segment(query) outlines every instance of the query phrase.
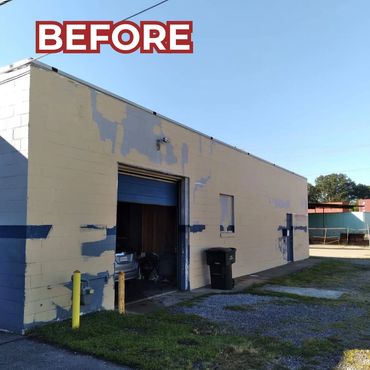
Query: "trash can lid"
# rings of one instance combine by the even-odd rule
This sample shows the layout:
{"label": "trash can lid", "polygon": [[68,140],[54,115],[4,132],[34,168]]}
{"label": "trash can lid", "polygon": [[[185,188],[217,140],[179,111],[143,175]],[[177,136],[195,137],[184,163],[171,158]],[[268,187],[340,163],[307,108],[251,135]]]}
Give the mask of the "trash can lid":
{"label": "trash can lid", "polygon": [[214,248],[210,248],[205,251],[209,252],[207,251],[214,252],[226,252],[232,250],[236,250],[236,248],[228,247],[212,247]]}

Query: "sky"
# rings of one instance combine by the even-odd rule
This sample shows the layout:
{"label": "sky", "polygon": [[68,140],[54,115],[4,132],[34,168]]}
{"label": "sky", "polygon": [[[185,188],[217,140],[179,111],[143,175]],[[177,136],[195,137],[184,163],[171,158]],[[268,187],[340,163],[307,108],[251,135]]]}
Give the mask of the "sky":
{"label": "sky", "polygon": [[[194,22],[194,54],[121,54],[104,45],[100,54],[53,54],[43,58],[43,62],[115,93],[188,126],[307,177],[312,183],[317,176],[332,173],[345,173],[356,182],[370,185],[370,2],[366,0],[175,0],[169,1],[131,20],[137,22],[144,20],[190,20]],[[158,0],[13,0],[0,7],[0,67],[28,57],[35,57],[35,20],[121,20],[158,2]]]}

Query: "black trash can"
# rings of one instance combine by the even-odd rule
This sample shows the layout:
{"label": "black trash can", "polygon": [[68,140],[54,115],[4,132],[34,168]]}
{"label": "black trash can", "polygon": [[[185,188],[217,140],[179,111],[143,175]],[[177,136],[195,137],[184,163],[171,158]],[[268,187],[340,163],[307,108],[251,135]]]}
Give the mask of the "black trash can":
{"label": "black trash can", "polygon": [[211,286],[213,289],[232,290],[234,286],[234,280],[232,277],[232,264],[235,263],[235,258],[236,248],[226,248],[218,247],[206,250],[207,263],[210,267],[211,282]]}

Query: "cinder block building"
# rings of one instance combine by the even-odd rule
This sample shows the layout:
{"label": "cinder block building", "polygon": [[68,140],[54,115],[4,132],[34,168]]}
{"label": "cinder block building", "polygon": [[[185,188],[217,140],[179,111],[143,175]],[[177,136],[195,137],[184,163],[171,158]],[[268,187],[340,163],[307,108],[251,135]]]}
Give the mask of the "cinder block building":
{"label": "cinder block building", "polygon": [[0,329],[22,332],[32,326],[69,317],[71,310],[71,276],[74,270],[80,270],[86,283],[95,291],[82,308],[83,312],[114,308],[114,264],[116,251],[129,249],[140,255],[147,253],[170,254],[175,262],[175,285],[180,291],[209,285],[210,279],[204,251],[208,248],[218,246],[236,247],[237,251],[233,272],[234,278],[308,257],[307,208],[307,184],[305,178],[217,140],[47,65],[33,60],[7,66],[0,71]]}

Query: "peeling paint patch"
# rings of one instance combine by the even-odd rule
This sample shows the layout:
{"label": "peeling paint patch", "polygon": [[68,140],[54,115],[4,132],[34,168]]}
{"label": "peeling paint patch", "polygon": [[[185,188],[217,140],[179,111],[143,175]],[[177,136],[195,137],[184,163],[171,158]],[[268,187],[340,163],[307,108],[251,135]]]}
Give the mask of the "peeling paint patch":
{"label": "peeling paint patch", "polygon": [[92,113],[93,119],[97,126],[99,130],[100,136],[101,141],[111,141],[112,145],[112,153],[114,153],[115,149],[117,133],[117,126],[118,122],[111,121],[106,118],[98,111],[97,106],[97,91],[91,88],[91,97]]}
{"label": "peeling paint patch", "polygon": [[111,251],[115,251],[116,245],[116,227],[106,228],[106,235],[105,239],[97,241],[91,242],[86,242],[81,245],[81,254],[84,256],[93,257],[97,257],[101,256],[104,252]]}
{"label": "peeling paint patch", "polygon": [[0,238],[15,239],[45,239],[47,238],[52,227],[52,225],[0,225]]}
{"label": "peeling paint patch", "polygon": [[190,228],[190,232],[195,233],[201,232],[205,230],[206,228],[206,226],[202,224],[194,224],[196,225],[191,225]]}

